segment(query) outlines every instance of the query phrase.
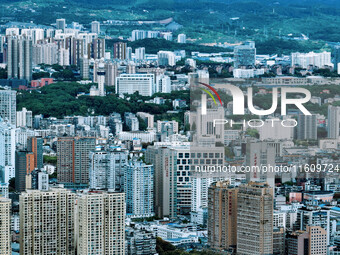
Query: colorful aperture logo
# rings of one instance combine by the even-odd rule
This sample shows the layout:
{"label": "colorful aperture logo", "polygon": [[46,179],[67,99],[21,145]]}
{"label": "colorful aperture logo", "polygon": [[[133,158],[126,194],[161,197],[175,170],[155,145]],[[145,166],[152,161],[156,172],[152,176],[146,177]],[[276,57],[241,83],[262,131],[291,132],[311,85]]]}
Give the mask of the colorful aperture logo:
{"label": "colorful aperture logo", "polygon": [[[208,88],[212,91],[214,92],[214,93],[217,97],[222,107],[222,102],[220,97],[216,90],[211,86],[207,84],[200,82],[198,83],[200,84],[207,87]],[[200,89],[208,94],[213,100],[215,104],[216,106],[217,104],[217,103],[212,93],[206,89],[202,88],[200,88]]]}
{"label": "colorful aperture logo", "polygon": [[[201,107],[202,111],[202,115],[206,115],[207,111],[207,100],[206,95],[207,93],[213,100],[215,105],[217,105],[217,103],[213,94],[208,90],[200,87],[200,89],[206,93],[205,95],[204,92],[201,97],[201,103],[202,103]],[[216,90],[211,86],[207,84],[200,82],[198,83],[210,89],[217,97],[222,107],[222,102],[220,97]]]}

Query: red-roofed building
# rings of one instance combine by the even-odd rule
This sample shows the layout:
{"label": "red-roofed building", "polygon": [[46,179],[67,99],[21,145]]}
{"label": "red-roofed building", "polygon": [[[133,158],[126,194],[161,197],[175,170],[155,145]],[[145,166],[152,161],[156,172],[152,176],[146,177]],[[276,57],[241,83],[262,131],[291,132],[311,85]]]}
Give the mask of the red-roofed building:
{"label": "red-roofed building", "polygon": [[31,82],[31,86],[32,88],[43,87],[47,85],[49,85],[53,83],[53,81],[54,83],[53,78],[42,78],[39,80],[32,80]]}

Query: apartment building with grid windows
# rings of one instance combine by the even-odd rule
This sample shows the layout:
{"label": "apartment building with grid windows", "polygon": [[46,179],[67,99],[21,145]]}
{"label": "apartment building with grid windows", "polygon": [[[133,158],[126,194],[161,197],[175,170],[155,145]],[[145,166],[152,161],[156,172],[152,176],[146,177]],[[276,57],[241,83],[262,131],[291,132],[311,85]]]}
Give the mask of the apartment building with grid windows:
{"label": "apartment building with grid windows", "polygon": [[98,191],[79,194],[77,202],[76,216],[77,242],[77,250],[78,254],[97,255],[97,254],[114,255],[125,255],[125,194],[123,193]]}
{"label": "apartment building with grid windows", "polygon": [[249,184],[238,186],[237,205],[237,254],[244,255],[258,255],[273,254],[273,190],[267,183],[251,182]]}
{"label": "apartment building with grid windows", "polygon": [[75,255],[74,224],[74,214],[75,194],[65,189],[59,188],[54,188],[47,191],[33,190],[27,190],[21,193],[19,198],[20,214],[20,254],[25,255],[41,255],[50,254],[71,255]]}
{"label": "apartment building with grid windows", "polygon": [[90,163],[89,152],[95,150],[96,138],[88,137],[59,137],[57,143],[57,157],[58,177],[58,181],[63,184],[68,188],[76,187],[83,188],[88,187],[89,183],[89,171]]}
{"label": "apartment building with grid windows", "polygon": [[10,215],[11,209],[11,200],[7,198],[1,197],[0,198],[0,254],[5,255],[10,255],[12,254],[11,243],[11,219]]}

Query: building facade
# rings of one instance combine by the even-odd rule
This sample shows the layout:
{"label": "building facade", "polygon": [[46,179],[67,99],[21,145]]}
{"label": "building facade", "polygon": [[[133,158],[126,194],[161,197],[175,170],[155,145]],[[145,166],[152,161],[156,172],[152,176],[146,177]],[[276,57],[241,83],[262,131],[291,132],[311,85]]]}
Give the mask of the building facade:
{"label": "building facade", "polygon": [[33,126],[33,124],[32,111],[27,111],[27,109],[23,107],[21,111],[17,111],[16,116],[16,126],[19,127],[25,127],[32,128]]}
{"label": "building facade", "polygon": [[1,176],[0,182],[3,183],[8,183],[11,178],[15,177],[15,160],[16,140],[16,131],[15,126],[7,122],[3,122],[0,116],[0,178]]}
{"label": "building facade", "polygon": [[28,190],[22,193],[19,198],[20,214],[20,254],[31,255],[59,254],[68,255],[75,255],[74,222],[74,213],[75,195],[70,191],[63,189],[52,189],[48,191]]}
{"label": "building facade", "polygon": [[127,165],[128,158],[128,154],[126,150],[117,149],[110,149],[106,150],[103,149],[90,152],[90,170],[89,168],[90,176],[90,188],[98,190],[104,189],[111,190],[123,191],[124,183],[124,172]]}
{"label": "building facade", "polygon": [[237,197],[238,189],[229,186],[229,181],[224,182],[219,182],[213,183],[209,188],[208,201],[208,245],[213,249],[221,250],[228,249],[231,247],[236,248],[237,240]]}
{"label": "building facade", "polygon": [[297,123],[298,121],[297,128],[297,134],[296,138],[300,140],[317,140],[317,117],[315,114],[311,115],[308,115],[300,114],[299,113]]}
{"label": "building facade", "polygon": [[6,120],[11,124],[14,125],[16,125],[16,91],[12,90],[0,90],[0,116],[3,120],[7,121]]}
{"label": "building facade", "polygon": [[128,94],[132,94],[138,91],[140,95],[145,96],[151,96],[154,92],[154,75],[152,74],[121,74],[120,76],[116,78],[116,94],[122,95],[126,93]]}
{"label": "building facade", "polygon": [[333,138],[338,139],[340,136],[340,107],[336,106],[329,105],[328,108],[328,122],[327,124],[328,138]]}
{"label": "building facade", "polygon": [[1,197],[0,200],[0,254],[5,255],[12,255],[11,240],[11,201],[10,199]]}
{"label": "building facade", "polygon": [[237,254],[244,255],[264,255],[273,254],[273,192],[269,185],[265,183],[250,182],[249,184],[239,186],[237,198]]}
{"label": "building facade", "polygon": [[78,254],[97,255],[97,254],[114,255],[125,255],[125,197],[124,193],[100,192],[96,192],[92,193],[88,193],[80,194],[78,199],[77,218],[76,227],[77,225],[77,250]]}
{"label": "building facade", "polygon": [[89,153],[95,149],[96,140],[95,138],[69,137],[59,137],[57,143],[57,157],[58,177],[58,181],[66,185],[82,187],[88,187],[89,181],[89,168],[90,164]]}
{"label": "building facade", "polygon": [[126,168],[125,174],[124,191],[126,195],[126,212],[129,217],[134,217],[139,218],[150,217],[154,216],[154,206],[153,202],[154,196],[154,170],[152,165],[147,165],[140,161],[134,160],[130,160]]}

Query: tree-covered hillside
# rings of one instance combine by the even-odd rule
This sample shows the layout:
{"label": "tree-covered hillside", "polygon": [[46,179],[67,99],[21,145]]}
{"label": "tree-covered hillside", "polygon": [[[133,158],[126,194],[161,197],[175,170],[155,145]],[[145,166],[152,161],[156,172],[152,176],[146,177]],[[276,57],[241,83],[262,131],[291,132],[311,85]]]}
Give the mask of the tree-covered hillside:
{"label": "tree-covered hillside", "polygon": [[[167,115],[166,111],[173,110],[172,101],[168,101],[163,105],[159,105],[151,103],[145,103],[146,100],[151,99],[151,97],[144,97],[137,94],[131,95],[125,100],[112,93],[114,87],[108,87],[107,90],[110,94],[105,97],[91,97],[87,95],[76,96],[80,93],[89,93],[90,85],[81,85],[75,82],[59,82],[44,87],[39,91],[34,91],[30,92],[24,91],[19,91],[17,95],[17,109],[20,110],[25,107],[33,112],[33,114],[43,114],[46,118],[51,116],[59,118],[66,116],[71,116],[80,115],[84,116],[91,115],[101,115],[108,116],[113,112],[117,112],[121,114],[125,112],[148,112],[156,115],[156,120],[159,119],[173,118],[182,123],[183,121],[183,113],[171,115]],[[154,94],[153,97],[160,96],[164,98],[173,100],[179,98],[189,101],[189,91],[175,91],[170,94]]]}

